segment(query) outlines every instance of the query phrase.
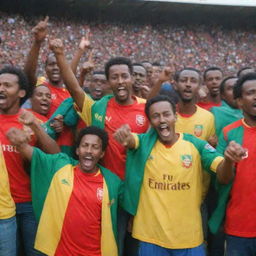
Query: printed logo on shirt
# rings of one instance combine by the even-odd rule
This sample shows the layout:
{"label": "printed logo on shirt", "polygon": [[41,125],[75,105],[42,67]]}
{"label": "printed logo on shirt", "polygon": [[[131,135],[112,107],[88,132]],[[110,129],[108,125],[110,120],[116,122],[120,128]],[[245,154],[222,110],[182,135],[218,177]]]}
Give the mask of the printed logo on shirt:
{"label": "printed logo on shirt", "polygon": [[17,150],[16,146],[4,144],[0,144],[2,145],[2,150],[6,152],[7,151],[8,152],[12,152],[19,153]]}
{"label": "printed logo on shirt", "polygon": [[103,188],[97,188],[97,199],[100,201],[102,201],[103,197]]}
{"label": "printed logo on shirt", "polygon": [[136,115],[136,124],[139,126],[144,126],[146,120],[144,116],[142,115]]}
{"label": "printed logo on shirt", "polygon": [[54,93],[51,94],[51,99],[54,100],[58,99],[57,98],[56,94]]}
{"label": "printed logo on shirt", "polygon": [[205,145],[205,149],[206,149],[211,152],[216,152],[216,149],[213,147],[208,143]]}
{"label": "printed logo on shirt", "polygon": [[194,128],[194,135],[198,137],[200,137],[202,135],[203,129],[203,125],[195,125]]}
{"label": "printed logo on shirt", "polygon": [[95,119],[100,120],[98,121],[102,122],[102,116],[97,113],[95,113],[94,117],[95,115]]}
{"label": "printed logo on shirt", "polygon": [[70,186],[68,185],[70,185],[68,181],[66,179],[62,179],[61,182],[62,184]]}
{"label": "printed logo on shirt", "polygon": [[153,160],[153,156],[151,154],[148,158],[148,160]]}
{"label": "printed logo on shirt", "polygon": [[182,166],[186,168],[190,168],[192,165],[192,156],[190,155],[182,155],[181,158],[182,162]]}

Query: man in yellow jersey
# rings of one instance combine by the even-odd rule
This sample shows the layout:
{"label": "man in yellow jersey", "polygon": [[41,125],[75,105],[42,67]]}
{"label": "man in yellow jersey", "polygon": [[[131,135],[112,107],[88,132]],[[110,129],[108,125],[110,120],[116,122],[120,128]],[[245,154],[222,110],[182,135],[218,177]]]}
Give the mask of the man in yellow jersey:
{"label": "man in yellow jersey", "polygon": [[15,204],[11,196],[10,189],[9,180],[7,171],[3,154],[2,150],[2,146],[0,143],[0,255],[11,256],[16,255],[16,243],[13,241],[16,241],[16,236],[17,228],[16,219]]}
{"label": "man in yellow jersey", "polygon": [[160,95],[150,99],[146,105],[145,111],[150,121],[152,128],[147,134],[136,135],[131,133],[128,125],[122,126],[115,134],[115,138],[121,143],[130,149],[127,154],[126,173],[123,207],[134,216],[132,235],[140,241],[140,256],[205,256],[205,248],[204,250],[200,208],[202,193],[202,170],[216,172],[219,180],[224,183],[228,183],[233,178],[233,162],[240,160],[245,153],[244,149],[238,144],[231,142],[225,151],[224,158],[211,146],[205,141],[199,139],[190,134],[176,133],[175,128],[176,117],[174,104],[168,97]]}

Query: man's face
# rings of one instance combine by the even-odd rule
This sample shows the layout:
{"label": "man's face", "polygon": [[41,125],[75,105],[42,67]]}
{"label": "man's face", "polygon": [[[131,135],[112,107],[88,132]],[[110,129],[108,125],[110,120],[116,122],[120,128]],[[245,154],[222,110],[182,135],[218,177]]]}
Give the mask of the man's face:
{"label": "man's face", "polygon": [[224,100],[230,105],[235,108],[237,108],[237,104],[236,101],[233,96],[233,89],[235,84],[237,80],[237,78],[232,78],[230,79],[229,79],[225,82],[224,89],[222,97],[223,101]]}
{"label": "man's face", "polygon": [[50,55],[49,57],[48,55],[47,63],[45,68],[46,74],[49,80],[52,84],[57,84],[61,81],[61,77],[60,70],[57,64],[57,62],[55,56]]}
{"label": "man's face", "polygon": [[195,71],[191,70],[184,70],[180,73],[178,81],[175,84],[176,91],[178,92],[180,99],[184,102],[190,102],[196,98],[200,85],[200,78],[199,74]]}
{"label": "man's face", "polygon": [[76,150],[76,154],[78,155],[79,163],[81,170],[85,172],[90,173],[94,172],[98,169],[97,164],[100,159],[104,156],[104,152],[102,150],[102,142],[100,138],[96,135],[90,134],[88,134],[83,136],[80,142],[79,146]]}
{"label": "man's face", "polygon": [[13,74],[6,73],[0,75],[0,113],[5,114],[13,114],[17,112],[20,106],[20,99],[24,97],[26,94],[25,90],[21,90],[19,86],[18,76],[17,76]]}
{"label": "man's face", "polygon": [[209,91],[209,93],[212,97],[216,97],[219,96],[220,92],[220,84],[222,80],[223,76],[221,72],[222,71],[216,70],[211,70],[206,73],[205,79],[205,83]]}
{"label": "man's face", "polygon": [[134,92],[138,92],[140,91],[142,86],[145,85],[147,77],[146,71],[144,67],[140,66],[133,66],[133,76],[134,80],[133,87]]}
{"label": "man's face", "polygon": [[92,97],[94,100],[98,100],[102,98],[104,96],[110,92],[110,87],[107,82],[104,74],[94,74],[90,83],[89,82],[89,87],[90,93]]}
{"label": "man's face", "polygon": [[151,63],[147,62],[143,63],[144,68],[146,69],[147,75],[147,79],[151,80],[152,75],[153,71],[153,68]]}
{"label": "man's face", "polygon": [[132,88],[133,80],[129,70],[128,66],[124,64],[119,64],[121,65],[112,65],[109,70],[109,77],[108,81],[113,91],[116,101],[120,104],[124,105],[128,103],[130,101],[132,93]]}
{"label": "man's face", "polygon": [[162,70],[160,66],[152,66],[152,77],[154,80],[159,78],[160,75]]}
{"label": "man's face", "polygon": [[35,88],[33,94],[31,98],[32,110],[42,115],[47,115],[49,111],[51,103],[51,93],[48,87],[42,85]]}
{"label": "man's face", "polygon": [[244,116],[250,119],[256,120],[256,80],[247,80],[249,81],[245,81],[242,88],[242,94],[241,98],[238,98],[237,100],[239,108],[243,110],[244,114]]}
{"label": "man's face", "polygon": [[168,144],[172,142],[174,138],[175,134],[175,128],[176,116],[173,112],[173,110],[171,104],[167,101],[161,101],[155,103],[150,106],[149,111],[149,116],[150,122],[153,128],[155,128],[158,134],[160,141],[164,143],[164,144]]}

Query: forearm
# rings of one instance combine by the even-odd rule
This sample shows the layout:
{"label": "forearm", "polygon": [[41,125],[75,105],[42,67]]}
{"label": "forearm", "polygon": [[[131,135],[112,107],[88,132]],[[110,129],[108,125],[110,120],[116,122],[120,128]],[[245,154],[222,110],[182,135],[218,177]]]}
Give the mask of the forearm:
{"label": "forearm", "polygon": [[75,53],[75,54],[72,60],[70,65],[72,70],[75,75],[76,75],[78,65],[81,58],[84,52],[83,50],[79,48]]}
{"label": "forearm", "polygon": [[148,100],[158,95],[159,92],[161,88],[162,82],[161,80],[157,80],[155,83],[154,82],[150,92],[149,93],[147,97]]}
{"label": "forearm", "polygon": [[32,86],[35,86],[37,81],[36,75],[36,71],[37,67],[41,43],[39,42],[34,41],[31,48],[30,52],[28,54],[24,69],[25,72],[28,78],[29,82]]}
{"label": "forearm", "polygon": [[31,161],[33,153],[34,147],[33,147],[26,143],[20,145],[16,145],[17,149],[20,153],[23,158],[27,160]]}
{"label": "forearm", "polygon": [[84,100],[84,92],[82,88],[80,86],[73,72],[72,71],[70,66],[65,58],[64,54],[55,54],[57,61],[59,67],[65,84],[67,88],[77,105],[79,109],[82,109]]}
{"label": "forearm", "polygon": [[218,179],[220,183],[224,184],[228,184],[234,177],[234,163],[232,161],[225,159],[224,159],[219,165],[217,169],[217,179]]}
{"label": "forearm", "polygon": [[60,151],[59,147],[56,142],[56,141],[51,138],[44,130],[41,125],[38,122],[34,122],[30,127],[33,131],[34,132],[37,139],[37,143],[39,147],[40,148],[46,153],[52,154],[59,153]]}

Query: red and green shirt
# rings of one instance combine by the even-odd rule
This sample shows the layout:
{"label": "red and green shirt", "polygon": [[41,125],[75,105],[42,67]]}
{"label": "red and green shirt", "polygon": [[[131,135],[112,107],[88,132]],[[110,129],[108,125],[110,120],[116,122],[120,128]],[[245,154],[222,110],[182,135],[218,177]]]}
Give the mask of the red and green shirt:
{"label": "red and green shirt", "polygon": [[256,237],[256,192],[255,188],[256,172],[255,165],[256,167],[256,127],[250,127],[241,119],[225,127],[220,137],[217,149],[221,152],[223,152],[231,140],[235,141],[248,151],[248,156],[236,164],[236,172],[231,191],[230,192],[230,198],[226,209],[225,230],[226,234],[242,237]]}

